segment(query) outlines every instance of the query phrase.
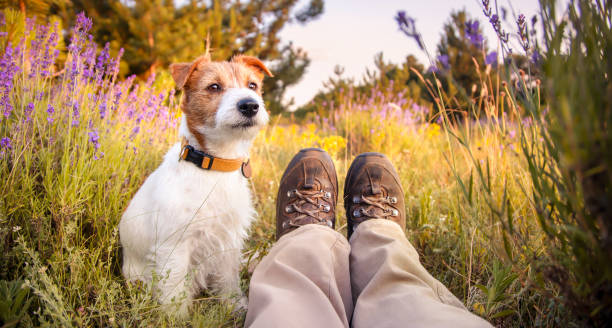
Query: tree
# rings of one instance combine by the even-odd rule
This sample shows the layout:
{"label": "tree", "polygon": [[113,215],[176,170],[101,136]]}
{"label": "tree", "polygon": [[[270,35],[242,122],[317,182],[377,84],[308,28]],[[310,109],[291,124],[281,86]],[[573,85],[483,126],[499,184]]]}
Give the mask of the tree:
{"label": "tree", "polygon": [[267,101],[267,108],[270,112],[275,114],[283,112],[287,108],[291,107],[294,103],[293,98],[283,104],[283,97],[288,86],[296,84],[301,78],[305,72],[307,67],[310,63],[310,60],[302,49],[295,49],[291,43],[282,49],[281,54],[282,60],[278,60],[271,68],[274,72],[274,77],[268,78],[264,84],[264,96]]}
{"label": "tree", "polygon": [[0,8],[11,8],[19,11],[25,15],[34,16],[36,15],[43,16],[52,11],[53,8],[57,8],[66,4],[68,0],[0,0]]}
{"label": "tree", "polygon": [[403,93],[404,97],[422,105],[426,105],[426,100],[423,98],[421,84],[418,74],[424,75],[424,66],[420,64],[415,56],[411,55],[407,56],[404,63],[398,65],[390,62],[385,62],[382,51],[375,56],[374,61],[376,69],[372,70],[368,69],[360,82],[352,78],[343,77],[344,69],[339,66],[335,67],[333,76],[323,83],[324,90],[317,93],[311,102],[299,108],[296,117],[305,117],[311,112],[315,112],[321,116],[325,116],[330,107],[329,104],[339,104],[345,102],[347,97],[353,100],[363,97],[367,97],[372,94],[373,90],[391,90],[395,93]]}
{"label": "tree", "polygon": [[208,2],[192,0],[186,4],[178,6],[171,0],[136,0],[129,2],[117,0],[98,1],[80,0],[72,0],[72,7],[64,7],[60,12],[65,21],[72,21],[76,12],[83,11],[94,20],[93,33],[97,42],[102,44],[109,42],[114,50],[124,48],[125,74],[134,74],[145,77],[174,62],[182,62],[192,60],[205,51],[205,38],[209,36],[213,60],[225,60],[238,53],[252,55],[270,63],[276,78],[267,83],[264,96],[275,113],[284,110],[282,99],[287,87],[298,82],[309,63],[306,53],[287,44],[283,45],[278,36],[279,32],[287,23],[296,22],[304,24],[318,17],[323,11],[323,0],[311,0],[306,7],[294,11],[299,0],[257,0],[245,2],[224,0],[215,0]]}
{"label": "tree", "polygon": [[437,59],[437,66],[432,69],[441,80],[442,88],[444,89],[445,103],[461,109],[471,108],[471,94],[478,94],[482,85],[477,67],[474,62],[478,63],[478,68],[482,69],[488,64],[497,65],[497,52],[488,53],[488,48],[486,40],[483,36],[479,21],[468,19],[467,12],[463,10],[458,12],[453,12],[449,20],[444,26],[444,33],[437,47],[438,54]]}
{"label": "tree", "polygon": [[421,84],[418,74],[423,75],[425,70],[423,65],[419,63],[417,58],[412,55],[408,55],[405,59],[404,63],[398,65],[391,63],[385,63],[382,52],[375,57],[375,65],[378,71],[377,75],[369,72],[365,73],[375,79],[371,79],[371,84],[379,83],[386,88],[393,80],[393,88],[395,92],[404,92],[407,98],[413,99],[419,103],[422,98],[420,83]]}

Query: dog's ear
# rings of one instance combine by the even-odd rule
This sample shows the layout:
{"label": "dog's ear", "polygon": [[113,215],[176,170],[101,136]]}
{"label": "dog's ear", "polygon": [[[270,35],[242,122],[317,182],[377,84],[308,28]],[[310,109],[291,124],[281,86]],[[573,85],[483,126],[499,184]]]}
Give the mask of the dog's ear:
{"label": "dog's ear", "polygon": [[273,77],[273,75],[270,71],[258,58],[251,56],[241,55],[237,55],[232,58],[232,62],[239,63],[241,63],[247,66],[256,70],[261,76],[263,79],[263,74],[265,74],[269,76],[269,77]]}
{"label": "dog's ear", "polygon": [[192,63],[177,63],[169,65],[170,72],[176,84],[178,89],[183,89],[188,80],[191,75],[197,68],[199,64],[203,63],[210,62],[210,56],[208,53],[198,58]]}

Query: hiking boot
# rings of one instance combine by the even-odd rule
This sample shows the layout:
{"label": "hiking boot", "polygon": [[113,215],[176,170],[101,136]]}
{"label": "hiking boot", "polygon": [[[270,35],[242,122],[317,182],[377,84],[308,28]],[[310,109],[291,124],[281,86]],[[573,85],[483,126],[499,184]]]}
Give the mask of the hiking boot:
{"label": "hiking boot", "polygon": [[318,224],[327,226],[333,229],[335,225],[335,211],[337,200],[338,185],[336,171],[331,157],[323,150],[316,148],[306,148],[297,153],[290,162],[281,179],[277,199],[276,238],[277,240],[286,233],[306,224]]}
{"label": "hiking boot", "polygon": [[378,153],[363,153],[356,157],[350,167],[345,181],[344,192],[344,203],[347,219],[347,238],[349,239],[359,224],[367,220],[377,218],[390,220],[399,224],[404,230],[406,225],[405,207],[403,191],[399,177],[393,165],[385,155]]}

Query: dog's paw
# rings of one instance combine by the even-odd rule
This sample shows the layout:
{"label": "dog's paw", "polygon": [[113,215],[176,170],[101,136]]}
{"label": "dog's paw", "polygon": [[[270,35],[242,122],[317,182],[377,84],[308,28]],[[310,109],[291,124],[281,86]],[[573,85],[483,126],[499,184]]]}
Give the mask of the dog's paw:
{"label": "dog's paw", "polygon": [[241,309],[243,310],[247,310],[248,304],[248,300],[246,296],[243,296],[239,297],[236,303],[236,307]]}
{"label": "dog's paw", "polygon": [[232,312],[236,315],[240,315],[246,313],[248,305],[248,301],[247,297],[243,296],[237,296],[233,301],[233,307]]}
{"label": "dog's paw", "polygon": [[177,302],[172,302],[161,304],[161,309],[168,315],[175,319],[184,320],[189,318],[190,310],[190,303],[186,301],[179,301]]}

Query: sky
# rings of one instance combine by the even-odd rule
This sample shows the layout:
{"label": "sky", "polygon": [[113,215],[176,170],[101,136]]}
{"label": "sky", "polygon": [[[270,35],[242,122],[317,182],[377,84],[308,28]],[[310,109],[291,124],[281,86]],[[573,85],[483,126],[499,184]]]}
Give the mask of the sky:
{"label": "sky", "polygon": [[[300,82],[287,91],[286,99],[294,98],[296,106],[306,103],[323,87],[323,82],[333,75],[334,67],[338,64],[345,69],[343,77],[355,77],[359,82],[367,68],[374,69],[374,56],[382,51],[387,62],[402,63],[407,55],[414,54],[427,68],[429,64],[426,56],[413,41],[399,31],[394,18],[398,10],[403,10],[416,20],[416,24],[431,55],[435,57],[436,46],[441,36],[443,26],[454,10],[466,9],[470,16],[479,19],[484,29],[484,33],[489,41],[489,47],[493,49],[497,47],[495,33],[483,14],[479,0],[342,0],[325,0],[325,11],[318,19],[304,25],[294,24],[286,26],[280,33],[280,37],[283,42],[293,42],[294,46],[302,48],[308,53],[311,62],[307,72]],[[512,7],[517,16],[521,12],[529,19],[538,12],[538,0],[512,0]],[[499,5],[508,8],[510,22],[504,26],[508,31],[515,30],[513,15],[507,0],[498,0]],[[309,1],[302,0],[303,4],[296,7],[300,8]],[[493,5],[497,0],[490,0]]]}

